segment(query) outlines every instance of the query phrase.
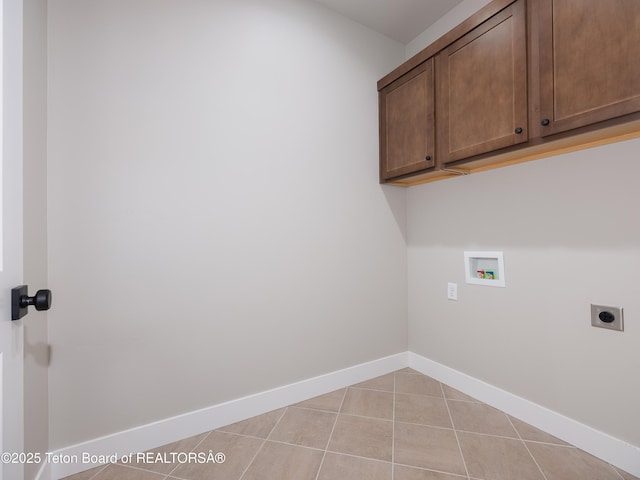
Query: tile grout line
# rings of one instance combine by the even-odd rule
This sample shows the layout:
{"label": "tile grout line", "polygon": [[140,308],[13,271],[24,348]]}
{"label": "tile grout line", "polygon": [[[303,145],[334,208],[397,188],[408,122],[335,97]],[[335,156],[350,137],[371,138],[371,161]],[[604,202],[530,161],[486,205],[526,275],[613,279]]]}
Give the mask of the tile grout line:
{"label": "tile grout line", "polygon": [[[359,390],[373,391],[376,392],[393,393],[391,391],[387,390],[373,388],[369,388],[352,386],[345,387],[347,388],[351,388]],[[396,372],[391,372],[394,373]]]}
{"label": "tile grout line", "polygon": [[288,406],[283,409],[283,411],[281,415],[270,431],[268,435],[264,438],[262,443],[260,447],[256,452],[240,476],[238,480],[242,480],[249,469],[255,460],[262,450],[267,441],[278,425],[284,416],[290,406]]}
{"label": "tile grout line", "polygon": [[[398,392],[398,395],[403,395],[412,396],[423,397],[442,398],[446,398],[446,397],[443,390],[442,395],[438,395],[421,393],[416,393]],[[449,399],[449,400],[454,402],[475,403],[483,403],[479,401],[463,400],[453,399]]]}
{"label": "tile grout line", "polygon": [[503,412],[509,423],[512,427],[518,436],[518,438],[522,443],[532,459],[545,480],[548,480],[546,475],[532,453],[528,447],[528,446],[522,437],[517,429],[513,424],[509,415]]}
{"label": "tile grout line", "polygon": [[[340,456],[355,458],[359,459],[368,460],[374,462],[382,463],[391,465],[391,461],[383,460],[375,458],[352,454],[350,453],[346,453],[338,451],[330,450],[327,449],[326,453],[331,453]],[[310,447],[305,447],[308,448]]]}
{"label": "tile grout line", "polygon": [[189,480],[182,477],[174,476],[173,476],[170,474],[166,476],[164,480]]}
{"label": "tile grout line", "polygon": [[[106,468],[112,465],[115,465],[122,468],[150,474],[158,475],[159,476],[164,475],[166,476],[171,474],[167,473],[158,472],[144,468],[134,465],[122,463],[113,463],[105,464],[101,470],[87,480],[100,480],[99,476],[104,472]],[[171,471],[175,470],[176,466]]]}
{"label": "tile grout line", "polygon": [[269,442],[275,444],[291,446],[303,449],[315,451],[324,452],[325,450],[324,448],[320,448],[307,445],[292,443],[279,440],[270,439]]}
{"label": "tile grout line", "polygon": [[97,479],[98,475],[99,475],[111,464],[104,464],[101,469],[97,471],[94,475],[89,478],[89,480],[93,480]]}
{"label": "tile grout line", "polygon": [[[456,429],[457,432],[489,437],[511,440],[521,440],[517,437],[511,437],[503,435],[498,435],[489,433],[479,432],[471,430]],[[577,449],[577,447],[570,445],[564,445],[532,440],[525,440],[527,442],[545,445],[562,448],[573,449]],[[454,430],[449,428],[432,425],[411,423],[412,422],[400,422],[405,423],[412,425],[422,425],[440,429],[449,430]]]}
{"label": "tile grout line", "polygon": [[[398,463],[397,465],[410,468],[410,469],[423,471],[424,472],[432,472],[449,476],[460,477],[460,479],[467,479],[467,480],[471,479],[476,480],[476,477],[467,477],[466,475],[453,473],[442,470],[432,469],[433,468],[422,467],[410,464]],[[477,480],[482,480],[481,478]]]}
{"label": "tile grout line", "polygon": [[266,437],[256,436],[258,435],[252,435],[244,433],[240,433],[236,432],[221,430],[217,429],[212,431],[213,432],[217,432],[222,433],[226,435],[237,436],[251,438],[262,440],[266,440]]}
{"label": "tile grout line", "polygon": [[[365,415],[361,415],[352,413],[343,413],[341,414],[354,417],[365,418],[375,419],[392,422],[392,419]],[[330,410],[326,410],[304,407],[290,406],[293,408],[313,411],[327,413],[339,413]],[[393,395],[392,392],[377,392],[380,393],[388,393]]]}
{"label": "tile grout line", "polygon": [[439,382],[442,393],[445,403],[451,424],[452,425],[454,434],[463,463],[465,470],[467,478],[468,480],[470,477],[469,472],[466,463],[460,442],[451,413],[449,406],[447,397],[445,393],[443,383]]}
{"label": "tile grout line", "polygon": [[[426,423],[419,423],[403,421],[397,421],[397,423],[400,423],[408,425],[423,426],[441,430],[446,430],[453,431],[454,429],[452,428],[439,426]],[[490,435],[493,436],[495,435]]]}
{"label": "tile grout line", "polygon": [[[354,414],[350,413],[341,413],[342,415],[351,417],[362,418],[366,419],[379,420],[385,422],[393,422],[393,419],[376,417],[375,416],[359,415]],[[401,422],[404,423],[409,423],[407,422]]]}
{"label": "tile grout line", "polygon": [[336,413],[336,417],[329,436],[328,437],[319,467],[314,480],[318,480],[325,460],[328,449],[330,443],[341,411],[346,397],[349,386],[344,389],[343,397],[337,412]]}
{"label": "tile grout line", "polygon": [[[192,450],[190,450],[190,453],[195,451],[211,434],[214,430],[209,430],[211,431],[207,432],[205,436],[196,444]],[[172,471],[171,473],[168,475],[171,475]]]}
{"label": "tile grout line", "polygon": [[[209,430],[211,431],[206,432],[206,434],[189,452],[190,453],[194,452],[211,434],[213,430]],[[175,471],[180,465],[181,464],[177,464],[170,472],[166,474],[167,478],[172,475]]]}

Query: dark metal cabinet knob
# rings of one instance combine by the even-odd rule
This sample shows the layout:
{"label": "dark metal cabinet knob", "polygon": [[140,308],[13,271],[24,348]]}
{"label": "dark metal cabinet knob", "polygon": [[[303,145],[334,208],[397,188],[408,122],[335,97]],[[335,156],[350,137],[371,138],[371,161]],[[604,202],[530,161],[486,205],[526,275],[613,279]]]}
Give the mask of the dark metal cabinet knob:
{"label": "dark metal cabinet knob", "polygon": [[432,157],[429,155],[428,154],[425,158],[426,161],[430,161]]}
{"label": "dark metal cabinet knob", "polygon": [[550,123],[549,119],[546,119],[546,118],[542,120],[541,123],[542,126],[548,126]]}
{"label": "dark metal cabinet knob", "polygon": [[519,127],[515,129],[515,133],[517,134],[521,134],[523,131],[523,129]]}

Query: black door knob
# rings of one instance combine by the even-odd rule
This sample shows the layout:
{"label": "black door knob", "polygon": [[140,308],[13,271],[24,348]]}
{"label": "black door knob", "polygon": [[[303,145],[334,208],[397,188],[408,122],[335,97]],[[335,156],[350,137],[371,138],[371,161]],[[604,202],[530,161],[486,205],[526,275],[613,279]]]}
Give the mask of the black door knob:
{"label": "black door knob", "polygon": [[548,126],[550,123],[549,119],[546,119],[546,118],[542,120],[541,123],[542,126]]}
{"label": "black door knob", "polygon": [[515,133],[517,134],[521,134],[523,131],[523,129],[519,127],[515,129]]}
{"label": "black door knob", "polygon": [[431,160],[431,156],[429,155],[428,154],[425,158],[426,161],[430,161]]}
{"label": "black door knob", "polygon": [[47,289],[43,289],[36,292],[35,296],[31,297],[25,295],[20,298],[20,307],[25,308],[29,306],[34,306],[37,311],[49,310],[51,306],[52,296],[51,291]]}
{"label": "black door knob", "polygon": [[36,310],[41,311],[50,309],[52,302],[52,293],[49,289],[38,290],[33,297],[28,296],[28,287],[23,285],[12,289],[12,320],[17,320],[25,316],[28,312],[28,306],[34,306]]}

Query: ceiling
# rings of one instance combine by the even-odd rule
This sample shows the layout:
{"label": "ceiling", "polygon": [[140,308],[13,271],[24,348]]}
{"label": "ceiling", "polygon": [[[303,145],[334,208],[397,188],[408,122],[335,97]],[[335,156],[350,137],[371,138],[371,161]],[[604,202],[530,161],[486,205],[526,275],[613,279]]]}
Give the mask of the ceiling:
{"label": "ceiling", "polygon": [[376,31],[404,44],[407,44],[430,26],[447,12],[463,0],[316,0],[316,1],[345,16]]}

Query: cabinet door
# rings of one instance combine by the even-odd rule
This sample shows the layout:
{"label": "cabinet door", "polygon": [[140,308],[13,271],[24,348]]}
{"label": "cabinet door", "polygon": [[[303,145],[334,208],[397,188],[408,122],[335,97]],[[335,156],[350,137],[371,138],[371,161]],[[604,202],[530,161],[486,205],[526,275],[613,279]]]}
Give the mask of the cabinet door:
{"label": "cabinet door", "polygon": [[436,55],[437,94],[437,135],[439,159],[445,164],[523,142],[528,139],[527,116],[527,71],[526,16],[523,0],[518,0]]}
{"label": "cabinet door", "polygon": [[434,105],[434,85],[433,58],[426,61],[383,89],[379,93],[380,137],[380,175],[381,181],[407,174],[422,171],[434,167],[435,158]]}
{"label": "cabinet door", "polygon": [[613,118],[640,110],[640,0],[538,0],[540,65],[540,120],[542,125],[542,136],[555,133]]}

